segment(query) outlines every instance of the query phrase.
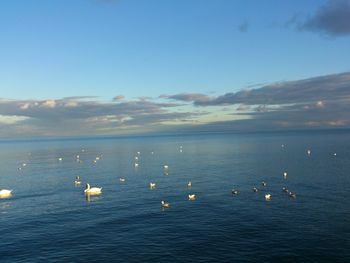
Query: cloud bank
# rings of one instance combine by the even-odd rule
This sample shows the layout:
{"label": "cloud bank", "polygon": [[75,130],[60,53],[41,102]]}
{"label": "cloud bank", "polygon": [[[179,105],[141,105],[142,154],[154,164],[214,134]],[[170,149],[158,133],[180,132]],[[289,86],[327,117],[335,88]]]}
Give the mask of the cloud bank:
{"label": "cloud bank", "polygon": [[237,120],[221,122],[220,120],[202,126],[202,130],[216,131],[263,131],[305,129],[350,128],[350,72],[345,73],[329,75],[294,81],[278,82],[255,89],[248,89],[215,97],[202,96],[199,94],[188,96],[185,94],[180,94],[168,96],[168,98],[184,101],[190,101],[196,107],[225,107],[230,106],[235,107],[235,115],[244,115],[249,117],[242,120]]}
{"label": "cloud bank", "polygon": [[270,131],[308,129],[350,128],[350,71],[345,73],[320,76],[301,80],[278,82],[251,89],[243,89],[237,92],[231,92],[218,96],[212,96],[200,93],[184,93],[168,95],[164,94],[156,98],[142,98],[130,100],[121,95],[117,95],[109,101],[101,101],[98,97],[84,96],[56,99],[34,100],[18,100],[0,99],[0,138],[16,138],[46,136],[120,135],[131,134],[194,132],[233,132]]}

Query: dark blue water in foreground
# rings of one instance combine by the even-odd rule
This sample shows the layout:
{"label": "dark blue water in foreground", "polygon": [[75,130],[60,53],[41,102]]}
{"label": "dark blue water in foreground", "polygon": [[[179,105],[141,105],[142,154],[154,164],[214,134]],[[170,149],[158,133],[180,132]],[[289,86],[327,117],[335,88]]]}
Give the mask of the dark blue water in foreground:
{"label": "dark blue water in foreground", "polygon": [[[350,133],[300,133],[296,134],[238,135],[217,135],[91,140],[0,143],[0,188],[14,189],[12,198],[0,200],[0,262],[258,262],[350,262]],[[85,182],[103,187],[103,195],[86,200],[83,191]],[[284,185],[297,194],[296,200],[281,191]],[[160,204],[161,199],[170,202],[170,208],[163,211]],[[80,175],[83,183],[76,188],[74,181],[75,175]],[[138,170],[134,168],[134,158],[140,150]],[[188,193],[196,193],[197,201],[187,201]],[[272,199],[269,203],[263,198],[266,192],[272,193]],[[240,190],[239,195],[233,197],[230,190],[234,187]],[[169,175],[163,175],[163,164],[169,165]],[[150,181],[158,183],[156,189],[150,190],[148,186]],[[252,191],[253,185],[261,189],[257,194]],[[189,180],[194,184],[191,190],[186,187]],[[125,177],[126,183],[119,183],[119,177]],[[21,170],[17,170],[23,162],[28,164]],[[83,163],[75,162],[78,153]],[[288,179],[283,178],[283,171],[288,171]],[[313,151],[309,158],[306,153],[307,148]],[[94,165],[93,160],[100,155],[101,159]],[[262,181],[268,182],[265,188],[260,185]],[[178,151],[182,144],[183,152]]]}

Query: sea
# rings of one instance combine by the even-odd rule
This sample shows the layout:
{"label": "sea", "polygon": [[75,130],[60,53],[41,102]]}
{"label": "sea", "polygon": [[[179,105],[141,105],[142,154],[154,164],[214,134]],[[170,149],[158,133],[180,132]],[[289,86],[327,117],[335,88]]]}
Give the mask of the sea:
{"label": "sea", "polygon": [[[236,134],[210,134],[109,138],[80,138],[45,140],[0,141],[0,188],[13,190],[11,198],[0,199],[0,262],[192,262],[350,262],[350,133],[346,131],[332,132],[325,131],[319,132],[310,131],[306,132]],[[83,193],[87,182],[93,187],[102,187],[102,194],[97,196],[87,196]],[[196,200],[188,201],[188,194],[196,194]],[[283,186],[294,194],[294,198],[282,190]],[[169,208],[162,208],[161,200],[169,203]],[[74,184],[76,176],[80,176],[81,184]],[[156,183],[156,188],[150,189],[150,182]],[[264,199],[267,193],[271,194],[271,200]],[[238,190],[238,194],[232,194],[232,189]],[[259,192],[252,191],[255,186]]]}

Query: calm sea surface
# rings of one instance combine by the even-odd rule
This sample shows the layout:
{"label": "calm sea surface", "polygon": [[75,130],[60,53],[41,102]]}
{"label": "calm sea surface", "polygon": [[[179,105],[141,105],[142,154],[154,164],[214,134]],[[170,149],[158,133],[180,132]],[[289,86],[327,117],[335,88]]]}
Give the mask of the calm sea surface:
{"label": "calm sea surface", "polygon": [[[13,196],[9,199],[0,199],[0,262],[266,262],[350,262],[350,133],[300,133],[294,134],[236,135],[214,135],[111,139],[65,140],[34,142],[0,142],[0,188],[13,189]],[[86,182],[103,188],[102,195],[87,200],[83,193]],[[282,191],[284,185],[297,194],[295,200]],[[168,201],[171,208],[162,210],[160,200]],[[188,201],[186,196],[191,193],[197,194],[197,201]],[[75,187],[74,180],[78,174],[83,184]],[[267,202],[263,196],[268,192],[272,194],[272,200]],[[139,156],[139,168],[134,168],[135,156]],[[158,184],[154,190],[149,189],[150,181]],[[231,193],[233,187],[241,192],[233,197]],[[164,174],[163,167],[166,163],[169,167],[168,175]],[[251,190],[255,185],[260,191],[255,193]],[[287,180],[283,178],[284,170],[288,172]],[[192,181],[192,189],[187,188],[188,181]],[[126,178],[124,184],[119,181],[120,177]],[[81,163],[76,161],[76,155],[80,156]],[[307,155],[306,150],[311,149],[311,156]],[[267,183],[266,188],[261,185],[262,181]],[[102,157],[95,162],[97,155]]]}

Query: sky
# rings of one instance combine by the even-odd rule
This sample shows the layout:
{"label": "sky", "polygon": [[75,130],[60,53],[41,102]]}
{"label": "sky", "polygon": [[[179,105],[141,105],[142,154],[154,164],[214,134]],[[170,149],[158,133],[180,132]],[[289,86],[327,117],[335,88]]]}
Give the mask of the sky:
{"label": "sky", "polygon": [[242,0],[54,0],[2,0],[0,4],[0,138],[18,138],[56,136],[85,136],[166,133],[231,132],[350,128],[349,106],[350,98],[350,0],[288,0],[284,1],[268,0],[264,1]]}

